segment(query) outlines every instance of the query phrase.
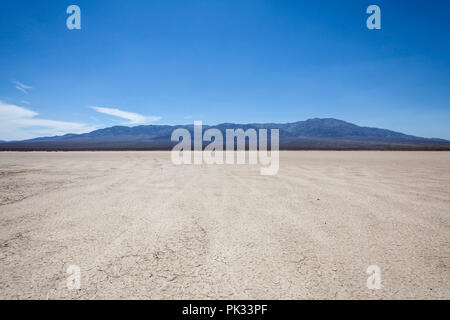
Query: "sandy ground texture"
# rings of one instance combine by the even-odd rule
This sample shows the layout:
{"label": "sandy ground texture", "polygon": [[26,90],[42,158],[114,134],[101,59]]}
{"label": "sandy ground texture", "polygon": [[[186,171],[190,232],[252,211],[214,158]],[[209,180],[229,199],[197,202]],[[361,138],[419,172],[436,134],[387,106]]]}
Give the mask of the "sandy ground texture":
{"label": "sandy ground texture", "polygon": [[[239,165],[172,165],[169,152],[100,152],[0,153],[0,299],[103,299],[107,298],[168,299],[349,299],[450,298],[450,152],[281,152],[279,173],[275,176],[260,176],[259,166]],[[381,290],[369,290],[366,285],[369,265],[378,265],[381,271]],[[81,286],[79,290],[69,290],[67,268],[72,265],[80,266]]]}

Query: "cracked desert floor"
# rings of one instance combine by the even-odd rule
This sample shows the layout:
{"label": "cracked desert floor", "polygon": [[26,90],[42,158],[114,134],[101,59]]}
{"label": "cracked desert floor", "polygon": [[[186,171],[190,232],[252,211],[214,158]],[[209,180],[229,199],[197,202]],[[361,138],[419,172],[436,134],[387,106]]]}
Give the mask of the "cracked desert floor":
{"label": "cracked desert floor", "polygon": [[[281,153],[279,174],[275,176],[261,176],[256,165],[172,165],[169,152],[0,152],[0,298],[25,299],[292,299],[417,299],[450,299],[450,152],[358,152],[298,151]],[[369,265],[378,265],[381,271],[381,290],[369,290],[366,284]],[[67,289],[67,268],[72,265],[80,266],[81,286],[79,290]]]}

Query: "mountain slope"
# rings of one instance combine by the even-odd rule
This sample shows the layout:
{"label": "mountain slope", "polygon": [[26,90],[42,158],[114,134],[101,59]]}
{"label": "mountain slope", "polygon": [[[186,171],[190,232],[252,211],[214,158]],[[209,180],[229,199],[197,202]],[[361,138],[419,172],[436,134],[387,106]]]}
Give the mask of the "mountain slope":
{"label": "mountain slope", "polygon": [[[225,123],[213,126],[203,125],[203,131],[213,128],[219,129],[225,137],[225,130],[241,128],[245,130],[250,129],[280,129],[280,149],[357,149],[422,150],[450,150],[450,142],[442,139],[428,139],[404,134],[385,129],[362,127],[340,120],[330,118],[326,119],[316,119],[283,124],[268,123],[262,124],[241,124]],[[193,125],[179,125],[175,126],[163,125],[147,125],[134,127],[116,126],[97,130],[83,134],[68,134],[61,136],[39,138],[17,142],[0,143],[0,150],[86,150],[96,149],[101,150],[110,149],[114,150],[131,149],[171,149],[175,143],[170,141],[171,133],[178,128],[185,128],[193,134]]]}

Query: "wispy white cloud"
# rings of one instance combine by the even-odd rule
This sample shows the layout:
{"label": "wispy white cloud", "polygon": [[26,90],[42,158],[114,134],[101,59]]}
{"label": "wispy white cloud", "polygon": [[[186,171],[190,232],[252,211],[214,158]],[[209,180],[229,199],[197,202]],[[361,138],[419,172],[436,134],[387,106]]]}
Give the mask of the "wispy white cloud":
{"label": "wispy white cloud", "polygon": [[33,87],[26,85],[18,81],[12,81],[12,82],[15,86],[15,88],[21,91],[26,94],[28,94],[28,91],[33,88]]}
{"label": "wispy white cloud", "polygon": [[18,106],[10,104],[5,103],[1,101],[0,102],[0,117],[3,121],[14,120],[18,119],[31,118],[32,118],[39,114],[31,110]]}
{"label": "wispy white cloud", "polygon": [[94,110],[100,113],[106,114],[112,116],[121,118],[127,121],[122,124],[127,125],[133,125],[146,124],[158,121],[162,118],[158,116],[147,116],[136,113],[121,110],[116,108],[99,107],[93,106],[89,106]]}
{"label": "wispy white cloud", "polygon": [[33,138],[43,136],[47,136],[62,135],[68,133],[74,133],[76,134],[89,132],[99,128],[96,127],[76,122],[56,121],[37,117],[38,113],[29,109],[0,101],[0,121],[2,125],[0,127],[0,140],[20,140]]}

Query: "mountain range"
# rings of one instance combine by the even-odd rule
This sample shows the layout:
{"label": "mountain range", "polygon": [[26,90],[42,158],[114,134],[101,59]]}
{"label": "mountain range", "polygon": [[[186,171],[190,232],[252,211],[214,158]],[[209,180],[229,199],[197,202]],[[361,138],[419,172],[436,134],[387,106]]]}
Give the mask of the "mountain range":
{"label": "mountain range", "polygon": [[[327,150],[450,150],[450,141],[442,139],[417,137],[385,129],[363,127],[337,119],[330,118],[322,119],[316,118],[307,120],[281,124],[271,123],[257,124],[244,124],[224,123],[212,126],[204,125],[203,131],[212,128],[220,129],[225,138],[225,130],[241,128],[245,130],[250,129],[279,129],[280,143],[280,150],[306,150],[310,149]],[[35,138],[29,140],[6,142],[0,142],[0,151],[29,150],[134,150],[169,150],[178,142],[172,142],[170,138],[173,131],[178,128],[185,128],[193,134],[193,125],[143,125],[134,127],[114,126],[82,134],[68,134],[60,136]]]}

